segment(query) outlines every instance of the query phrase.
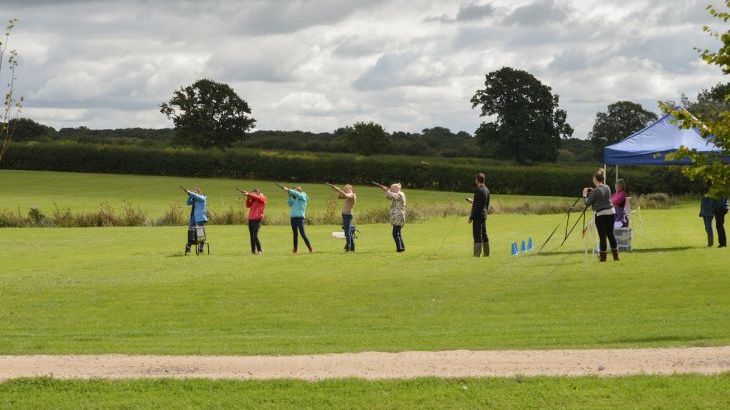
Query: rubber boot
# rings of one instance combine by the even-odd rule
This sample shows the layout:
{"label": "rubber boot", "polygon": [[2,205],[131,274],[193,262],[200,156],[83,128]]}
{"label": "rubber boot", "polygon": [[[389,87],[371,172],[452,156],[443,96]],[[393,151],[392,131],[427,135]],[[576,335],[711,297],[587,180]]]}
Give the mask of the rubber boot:
{"label": "rubber boot", "polygon": [[619,258],[618,249],[612,249],[611,251],[613,258],[614,261],[619,261]]}
{"label": "rubber boot", "polygon": [[607,252],[603,251],[599,251],[599,262],[606,262],[607,260]]}
{"label": "rubber boot", "polygon": [[482,248],[482,243],[474,243],[473,250],[474,253],[473,254],[474,257],[478,257],[481,256]]}
{"label": "rubber boot", "polygon": [[708,236],[708,242],[707,247],[712,247],[714,244],[714,240],[713,236]]}
{"label": "rubber boot", "polygon": [[485,257],[489,257],[490,255],[490,249],[489,242],[484,242],[483,245],[483,256]]}

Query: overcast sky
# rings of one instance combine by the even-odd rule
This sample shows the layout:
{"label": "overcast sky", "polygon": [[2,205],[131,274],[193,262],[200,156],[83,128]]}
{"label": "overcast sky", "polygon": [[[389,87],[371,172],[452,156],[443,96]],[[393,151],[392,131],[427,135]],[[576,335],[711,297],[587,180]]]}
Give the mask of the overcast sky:
{"label": "overcast sky", "polygon": [[94,128],[171,127],[157,107],[177,88],[204,77],[230,84],[251,106],[259,129],[328,131],[356,121],[372,120],[383,124],[387,131],[419,131],[425,127],[441,126],[473,133],[481,120],[468,103],[475,90],[482,86],[486,73],[504,66],[527,70],[558,93],[577,137],[586,137],[597,113],[616,100],[632,99],[657,112],[656,100],[678,99],[682,93],[692,96],[724,79],[719,71],[700,62],[693,47],[718,47],[702,30],[703,24],[716,24],[704,9],[709,0],[498,0],[476,1],[422,0],[176,1],[170,0],[85,1],[47,0],[0,0],[0,19],[20,18],[10,44],[21,54],[19,90],[26,98],[24,115],[57,128],[84,125]]}

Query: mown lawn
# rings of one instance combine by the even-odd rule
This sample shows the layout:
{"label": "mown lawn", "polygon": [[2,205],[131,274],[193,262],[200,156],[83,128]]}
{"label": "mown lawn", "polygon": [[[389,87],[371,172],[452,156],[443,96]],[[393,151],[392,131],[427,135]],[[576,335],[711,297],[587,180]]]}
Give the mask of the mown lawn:
{"label": "mown lawn", "polygon": [[85,409],[228,408],[273,409],[289,408],[306,409],[336,408],[341,409],[472,409],[478,408],[513,409],[541,409],[550,408],[573,409],[597,408],[625,409],[727,409],[730,405],[730,374],[719,376],[694,376],[598,378],[594,377],[570,378],[448,379],[421,379],[366,382],[362,380],[329,380],[312,383],[286,380],[276,381],[219,381],[197,380],[64,381],[49,379],[21,379],[0,383],[0,407],[18,409]]}
{"label": "mown lawn", "polygon": [[3,229],[0,244],[3,251],[0,272],[0,354],[121,353],[164,354],[293,354],[332,352],[519,348],[562,348],[727,345],[730,341],[730,253],[726,250],[704,248],[704,232],[694,205],[669,210],[645,211],[636,228],[635,252],[622,254],[622,262],[600,265],[584,255],[584,246],[595,244],[593,235],[585,242],[577,234],[560,250],[551,245],[546,255],[509,256],[509,242],[533,237],[537,243],[551,231],[561,216],[494,215],[489,222],[494,257],[477,259],[471,258],[470,227],[463,218],[437,219],[405,227],[406,254],[394,253],[389,225],[363,225],[357,254],[342,254],[343,242],[329,237],[335,226],[308,227],[317,253],[291,255],[289,227],[265,226],[261,234],[266,256],[248,256],[247,230],[241,226],[210,226],[213,255],[182,257],[185,228],[167,227],[56,229]]}

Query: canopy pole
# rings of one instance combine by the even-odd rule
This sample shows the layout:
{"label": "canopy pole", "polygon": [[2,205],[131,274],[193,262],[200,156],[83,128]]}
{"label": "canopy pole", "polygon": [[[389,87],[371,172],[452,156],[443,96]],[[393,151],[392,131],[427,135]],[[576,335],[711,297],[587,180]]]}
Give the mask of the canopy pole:
{"label": "canopy pole", "polygon": [[615,167],[615,183],[618,184],[619,178],[619,167],[617,164]]}

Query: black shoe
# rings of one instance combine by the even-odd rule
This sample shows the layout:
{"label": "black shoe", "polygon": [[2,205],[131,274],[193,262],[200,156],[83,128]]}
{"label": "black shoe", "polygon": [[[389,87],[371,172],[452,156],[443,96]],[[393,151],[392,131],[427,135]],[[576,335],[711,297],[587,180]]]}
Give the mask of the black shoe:
{"label": "black shoe", "polygon": [[724,248],[728,245],[724,244],[722,244],[717,247],[719,248]]}

